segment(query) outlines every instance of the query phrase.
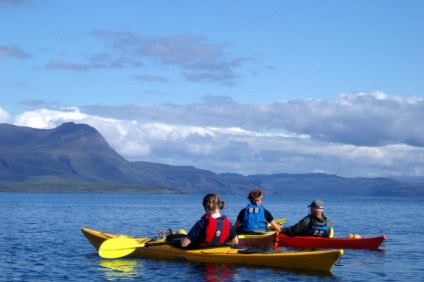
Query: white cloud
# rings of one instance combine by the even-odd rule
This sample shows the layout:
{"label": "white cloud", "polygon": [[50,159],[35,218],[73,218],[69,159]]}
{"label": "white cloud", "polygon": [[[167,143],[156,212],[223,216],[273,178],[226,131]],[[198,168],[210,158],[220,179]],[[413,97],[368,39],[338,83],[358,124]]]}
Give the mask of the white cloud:
{"label": "white cloud", "polygon": [[[83,109],[74,108],[54,109],[40,109],[23,113],[15,118],[14,124],[39,128],[52,128],[66,122],[86,123],[96,128],[116,151],[130,161],[141,160],[176,165],[192,165],[217,172],[235,172],[247,175],[252,174],[324,172],[345,176],[417,176],[424,177],[424,138],[422,126],[424,108],[422,99],[404,99],[397,97],[391,97],[382,93],[369,95],[361,93],[352,95],[342,95],[334,100],[303,100],[283,101],[272,104],[240,104],[224,99],[197,104],[183,106],[169,105],[144,105],[112,108],[94,107]],[[0,117],[6,115],[0,109]],[[135,120],[144,120],[142,124]]]}
{"label": "white cloud", "polygon": [[387,95],[378,92],[370,94],[361,93],[355,94],[343,94],[333,100],[293,100],[270,103],[236,103],[229,99],[208,99],[201,103],[186,105],[151,105],[147,104],[118,107],[102,107],[94,106],[83,108],[84,112],[104,116],[109,116],[120,119],[146,120],[150,122],[207,127],[230,128],[239,128],[256,132],[268,132],[310,136],[316,140],[361,146],[382,146],[392,144],[404,143],[414,146],[424,146],[424,132],[423,128],[424,112],[424,99],[405,98]]}
{"label": "white cloud", "polygon": [[11,122],[11,118],[8,112],[3,109],[0,106],[0,123],[9,123]]}
{"label": "white cloud", "polygon": [[83,120],[89,116],[82,113],[76,108],[66,108],[55,110],[42,108],[34,111],[28,111],[16,117],[14,124],[20,126],[25,126],[42,129],[54,128],[64,122],[71,121],[79,121]]}

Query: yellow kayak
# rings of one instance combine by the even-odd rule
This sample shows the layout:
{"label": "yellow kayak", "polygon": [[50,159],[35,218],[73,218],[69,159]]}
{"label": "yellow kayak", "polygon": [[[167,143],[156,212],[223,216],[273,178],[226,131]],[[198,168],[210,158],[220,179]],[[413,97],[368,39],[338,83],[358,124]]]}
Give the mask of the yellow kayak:
{"label": "yellow kayak", "polygon": [[278,241],[278,235],[279,234],[274,231],[268,231],[270,232],[266,232],[254,234],[255,233],[249,234],[240,234],[238,235],[239,241],[239,245],[242,246],[248,247],[263,248],[270,248],[277,249],[279,248]]}
{"label": "yellow kayak", "polygon": [[[241,246],[261,248],[270,248],[277,249],[279,248],[278,239],[278,232],[274,231],[272,225],[268,224],[270,231],[264,232],[257,232],[244,234],[242,233],[238,234],[239,241],[239,245]],[[276,219],[277,224],[282,225],[287,221],[286,217],[281,219]]]}
{"label": "yellow kayak", "polygon": [[131,236],[113,234],[98,231],[87,228],[82,228],[82,232],[97,251],[104,257],[102,254],[113,254],[122,252],[125,257],[183,261],[189,261],[207,263],[234,264],[257,266],[277,267],[281,268],[311,270],[324,271],[330,271],[333,266],[336,262],[343,254],[343,250],[312,251],[304,252],[274,252],[255,250],[244,248],[228,246],[191,249],[178,247],[166,241],[166,239],[159,239],[152,242],[152,238],[135,238]]}

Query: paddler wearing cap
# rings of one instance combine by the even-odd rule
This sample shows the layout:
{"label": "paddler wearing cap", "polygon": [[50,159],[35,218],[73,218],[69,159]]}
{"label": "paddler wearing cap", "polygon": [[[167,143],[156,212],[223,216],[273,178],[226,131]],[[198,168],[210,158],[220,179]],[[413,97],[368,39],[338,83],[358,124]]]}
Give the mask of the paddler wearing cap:
{"label": "paddler wearing cap", "polygon": [[320,200],[313,200],[309,206],[310,210],[310,213],[296,224],[290,227],[281,229],[283,233],[290,236],[308,236],[325,237],[329,237],[330,230],[332,229],[332,224],[323,213],[324,207],[324,203]]}

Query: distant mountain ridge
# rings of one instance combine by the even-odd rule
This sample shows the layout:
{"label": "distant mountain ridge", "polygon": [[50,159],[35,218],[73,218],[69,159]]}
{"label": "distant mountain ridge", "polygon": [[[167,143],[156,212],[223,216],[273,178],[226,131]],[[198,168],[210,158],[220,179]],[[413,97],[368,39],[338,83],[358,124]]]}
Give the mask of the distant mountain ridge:
{"label": "distant mountain ridge", "polygon": [[356,195],[360,196],[379,195],[424,195],[424,183],[402,183],[396,180],[381,178],[345,178],[333,175],[315,173],[297,174],[250,175],[246,176],[234,173],[225,173],[219,174],[189,166],[174,166],[143,161],[129,162],[112,149],[107,142],[96,129],[86,124],[65,123],[53,129],[37,129],[6,124],[0,124],[0,191],[115,192],[176,193],[207,193],[212,192],[230,194],[245,194],[254,187],[260,187],[267,194],[298,195]]}

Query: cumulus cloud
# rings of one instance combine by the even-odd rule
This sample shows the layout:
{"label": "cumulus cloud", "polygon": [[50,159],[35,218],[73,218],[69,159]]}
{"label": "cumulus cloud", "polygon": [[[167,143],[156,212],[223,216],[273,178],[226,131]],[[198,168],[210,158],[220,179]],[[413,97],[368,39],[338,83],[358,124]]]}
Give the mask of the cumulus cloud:
{"label": "cumulus cloud", "polygon": [[57,110],[43,108],[37,110],[25,112],[15,118],[14,124],[20,126],[24,126],[42,129],[53,128],[65,122],[70,121],[80,121],[84,119],[88,115],[83,114],[76,108],[65,108]]}
{"label": "cumulus cloud", "polygon": [[0,123],[9,123],[11,122],[11,118],[8,112],[4,110],[4,109],[0,107]]}
{"label": "cumulus cloud", "polygon": [[186,105],[154,105],[148,104],[117,107],[109,107],[93,106],[83,108],[88,113],[109,116],[120,119],[147,120],[157,122],[206,127],[236,127],[259,132],[288,132],[300,135],[306,135],[315,140],[362,146],[380,146],[403,143],[413,146],[424,147],[424,131],[423,127],[424,113],[424,99],[410,99],[393,96],[384,96],[378,92],[371,94],[344,94],[333,100],[292,100],[273,103],[237,103],[228,98],[222,97],[209,97],[201,103]]}
{"label": "cumulus cloud", "polygon": [[201,103],[183,106],[169,105],[143,105],[112,108],[99,107],[52,109],[45,108],[26,112],[14,118],[14,124],[42,128],[52,128],[69,121],[88,124],[96,128],[116,151],[131,161],[141,160],[176,165],[192,165],[217,172],[235,172],[247,175],[252,174],[324,172],[344,176],[405,176],[424,177],[424,139],[422,135],[423,105],[422,99],[407,99],[374,93],[342,95],[333,100],[303,100],[283,101],[272,104],[241,104],[224,97],[208,97]]}
{"label": "cumulus cloud", "polygon": [[131,156],[144,157],[149,151],[149,146],[144,143],[143,140],[139,140],[140,134],[143,130],[133,121],[121,120],[82,113],[77,107],[60,108],[56,107],[54,108],[44,108],[28,111],[25,112],[15,117],[13,124],[20,126],[25,126],[34,128],[45,129],[55,128],[63,123],[70,122],[89,124],[98,130],[113,148],[126,157]]}

